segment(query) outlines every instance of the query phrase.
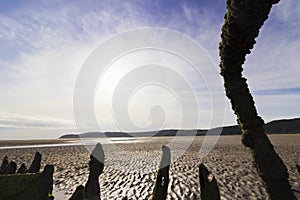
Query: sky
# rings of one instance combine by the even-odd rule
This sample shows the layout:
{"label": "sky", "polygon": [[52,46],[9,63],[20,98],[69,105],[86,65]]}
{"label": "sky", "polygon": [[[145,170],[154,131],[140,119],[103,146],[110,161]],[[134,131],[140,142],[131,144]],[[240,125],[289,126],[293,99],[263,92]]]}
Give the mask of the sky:
{"label": "sky", "polygon": [[[149,27],[158,27],[176,31],[183,34],[199,44],[211,59],[214,67],[204,78],[211,79],[217,76],[219,59],[218,45],[226,8],[224,0],[166,0],[140,1],[134,0],[126,1],[106,0],[68,1],[0,0],[0,139],[56,138],[67,133],[78,133],[73,104],[73,98],[77,78],[83,65],[91,53],[108,40],[128,31]],[[95,93],[95,114],[102,131],[118,131],[126,120],[120,110],[113,110],[120,105],[127,104],[130,118],[137,128],[130,131],[153,130],[164,128],[210,128],[219,126],[236,124],[236,118],[224,93],[222,78],[218,76],[208,91],[204,81],[194,76],[188,64],[166,52],[160,53],[145,50],[131,54],[114,62]],[[262,28],[256,44],[251,54],[247,55],[243,75],[247,77],[249,86],[254,98],[258,112],[266,122],[276,119],[300,117],[300,89],[298,52],[300,52],[300,4],[295,0],[283,0],[273,7],[269,17]],[[188,80],[197,100],[199,110],[195,127],[193,111],[196,109],[182,83],[176,79],[176,75],[167,77],[168,83],[172,84],[172,90],[157,84],[143,85],[131,95],[130,99],[114,98],[114,87],[123,82],[122,91],[129,91],[129,82],[122,79],[134,66],[153,62],[171,66],[168,70],[177,71]],[[163,67],[149,66],[159,71],[151,77],[167,73]],[[149,77],[146,71],[140,76],[130,79],[143,80]],[[182,112],[187,113],[187,120],[181,120]],[[212,112],[218,119],[212,121]],[[121,48],[120,45],[112,48]]]}

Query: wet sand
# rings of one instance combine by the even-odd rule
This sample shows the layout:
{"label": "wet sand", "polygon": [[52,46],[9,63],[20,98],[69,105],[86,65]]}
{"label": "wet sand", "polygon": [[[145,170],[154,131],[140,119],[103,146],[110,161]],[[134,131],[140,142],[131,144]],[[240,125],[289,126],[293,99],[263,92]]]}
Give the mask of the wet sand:
{"label": "wet sand", "polygon": [[[198,166],[201,162],[205,163],[209,170],[213,173],[217,180],[220,189],[221,199],[266,199],[267,196],[261,180],[252,164],[252,157],[250,151],[241,144],[240,136],[221,136],[211,152],[204,158],[200,157],[199,150],[203,141],[203,137],[199,136],[193,142],[186,150],[186,146],[191,140],[188,138],[182,138],[182,140],[175,148],[171,148],[172,158],[172,162],[170,170],[170,179],[168,199],[199,199]],[[102,199],[120,199],[126,195],[131,199],[148,199],[152,191],[156,175],[156,170],[162,156],[161,146],[170,142],[173,138],[165,137],[160,138],[155,138],[144,142],[105,144],[103,146],[106,155],[104,171],[100,178],[101,195]],[[56,190],[55,195],[57,199],[67,199],[72,193],[78,185],[87,183],[88,173],[89,152],[86,148],[94,148],[91,146],[77,146],[67,146],[28,148],[8,149],[0,149],[0,157],[1,159],[6,155],[20,166],[23,161],[28,167],[33,159],[35,151],[39,151],[43,156],[42,165],[51,164],[55,165],[54,182]],[[300,199],[300,180],[297,176],[296,164],[300,162],[300,134],[292,135],[270,135],[270,139],[289,170],[290,178],[290,182],[298,198]]]}
{"label": "wet sand", "polygon": [[39,145],[56,144],[61,144],[66,143],[73,142],[76,140],[70,139],[44,139],[42,140],[3,140],[1,141],[0,139],[0,147],[11,147],[16,146],[33,145]]}

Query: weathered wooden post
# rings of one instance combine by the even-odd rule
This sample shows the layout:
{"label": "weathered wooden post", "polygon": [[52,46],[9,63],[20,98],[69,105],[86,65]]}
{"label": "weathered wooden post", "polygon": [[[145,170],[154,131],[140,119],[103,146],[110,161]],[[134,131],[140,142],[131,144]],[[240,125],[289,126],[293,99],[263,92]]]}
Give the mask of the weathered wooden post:
{"label": "weathered wooden post", "polygon": [[165,200],[167,197],[168,192],[169,176],[169,171],[171,159],[171,156],[169,147],[165,146],[163,146],[162,149],[163,153],[161,161],[159,167],[157,177],[154,188],[153,192],[150,198],[152,200]]}
{"label": "weathered wooden post", "polygon": [[204,164],[200,164],[199,167],[199,177],[200,189],[201,195],[200,193],[201,199],[202,200],[220,200],[220,194],[218,185],[216,180],[214,176],[210,181],[208,178],[210,174],[210,173]]}

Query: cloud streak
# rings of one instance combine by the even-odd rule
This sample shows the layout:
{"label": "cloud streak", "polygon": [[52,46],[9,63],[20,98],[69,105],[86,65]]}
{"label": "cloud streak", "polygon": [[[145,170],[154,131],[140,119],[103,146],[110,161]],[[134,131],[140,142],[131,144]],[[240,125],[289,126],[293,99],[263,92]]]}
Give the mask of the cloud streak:
{"label": "cloud streak", "polygon": [[[90,53],[102,42],[120,33],[137,28],[153,26],[173,29],[183,33],[194,39],[205,48],[217,66],[213,73],[218,73],[218,47],[225,8],[225,2],[219,1],[163,1],[157,0],[151,1],[112,1],[108,0],[98,1],[89,0],[84,2],[80,1],[65,2],[57,1],[38,2],[34,1],[18,2],[13,5],[8,2],[1,2],[0,11],[0,91],[1,95],[0,106],[3,111],[0,120],[1,133],[0,138],[4,135],[13,132],[17,134],[27,129],[51,129],[53,135],[56,129],[72,129],[73,111],[72,100],[75,81],[81,66]],[[296,101],[299,97],[299,70],[297,57],[300,50],[299,22],[300,21],[298,0],[285,0],[276,5],[261,32],[252,54],[247,57],[244,74],[248,79],[249,86],[255,97],[259,111],[268,121],[276,118],[300,115],[298,105]],[[184,75],[191,77],[192,85],[201,101],[201,125],[209,124],[207,116],[212,109],[207,105],[209,101],[202,83],[198,79],[194,78],[189,69],[180,63],[172,63],[172,58],[165,56],[170,60],[169,64],[176,67]],[[101,120],[108,129],[114,128],[107,96],[101,96],[104,102],[97,111]],[[133,116],[139,119],[141,124],[146,123],[148,119],[144,111],[140,111],[144,104],[151,105],[150,98],[144,97],[132,106]],[[216,80],[214,91],[224,98],[221,80]],[[236,119],[230,111],[225,120],[225,124],[234,124]],[[289,105],[286,109],[269,99],[275,96],[280,98],[282,105]],[[170,112],[172,116],[177,116],[178,112],[172,103]],[[154,99],[165,95],[164,92],[152,93]],[[113,79],[121,75],[123,70],[115,70]],[[180,83],[174,83],[180,91]],[[225,109],[230,110],[228,101]],[[278,112],[269,112],[276,109]],[[20,113],[31,113],[26,115]],[[105,89],[110,90],[111,86]]]}
{"label": "cloud streak", "polygon": [[48,116],[35,115],[25,114],[16,113],[4,112],[0,112],[0,127],[3,128],[26,128],[47,129],[53,129],[58,130],[56,129],[65,130],[73,130],[75,129],[75,125],[73,121],[71,120],[52,118]]}
{"label": "cloud streak", "polygon": [[263,90],[253,91],[254,95],[300,95],[300,88],[298,87],[294,88],[285,88],[279,89],[267,90]]}

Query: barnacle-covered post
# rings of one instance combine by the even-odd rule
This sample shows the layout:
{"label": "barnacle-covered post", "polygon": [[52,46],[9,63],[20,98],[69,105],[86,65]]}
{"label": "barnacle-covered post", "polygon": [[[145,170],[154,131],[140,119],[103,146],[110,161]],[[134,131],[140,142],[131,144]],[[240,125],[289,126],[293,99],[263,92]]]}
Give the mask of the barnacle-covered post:
{"label": "barnacle-covered post", "polygon": [[249,54],[255,43],[255,38],[259,35],[259,30],[267,18],[273,4],[277,4],[280,0],[227,0],[227,12],[225,16],[225,21],[222,28],[222,32],[221,36],[222,40],[219,46],[221,60],[220,62],[221,74],[224,79],[224,85],[227,97],[230,99],[232,108],[237,116],[239,124],[242,130],[242,142],[245,146],[250,148],[254,159],[254,163],[264,183],[270,199],[296,199],[289,183],[287,169],[282,160],[275,151],[264,130],[264,122],[260,116],[258,116],[253,98],[249,90],[246,80],[242,75],[243,70],[242,66],[245,61],[245,56]]}

